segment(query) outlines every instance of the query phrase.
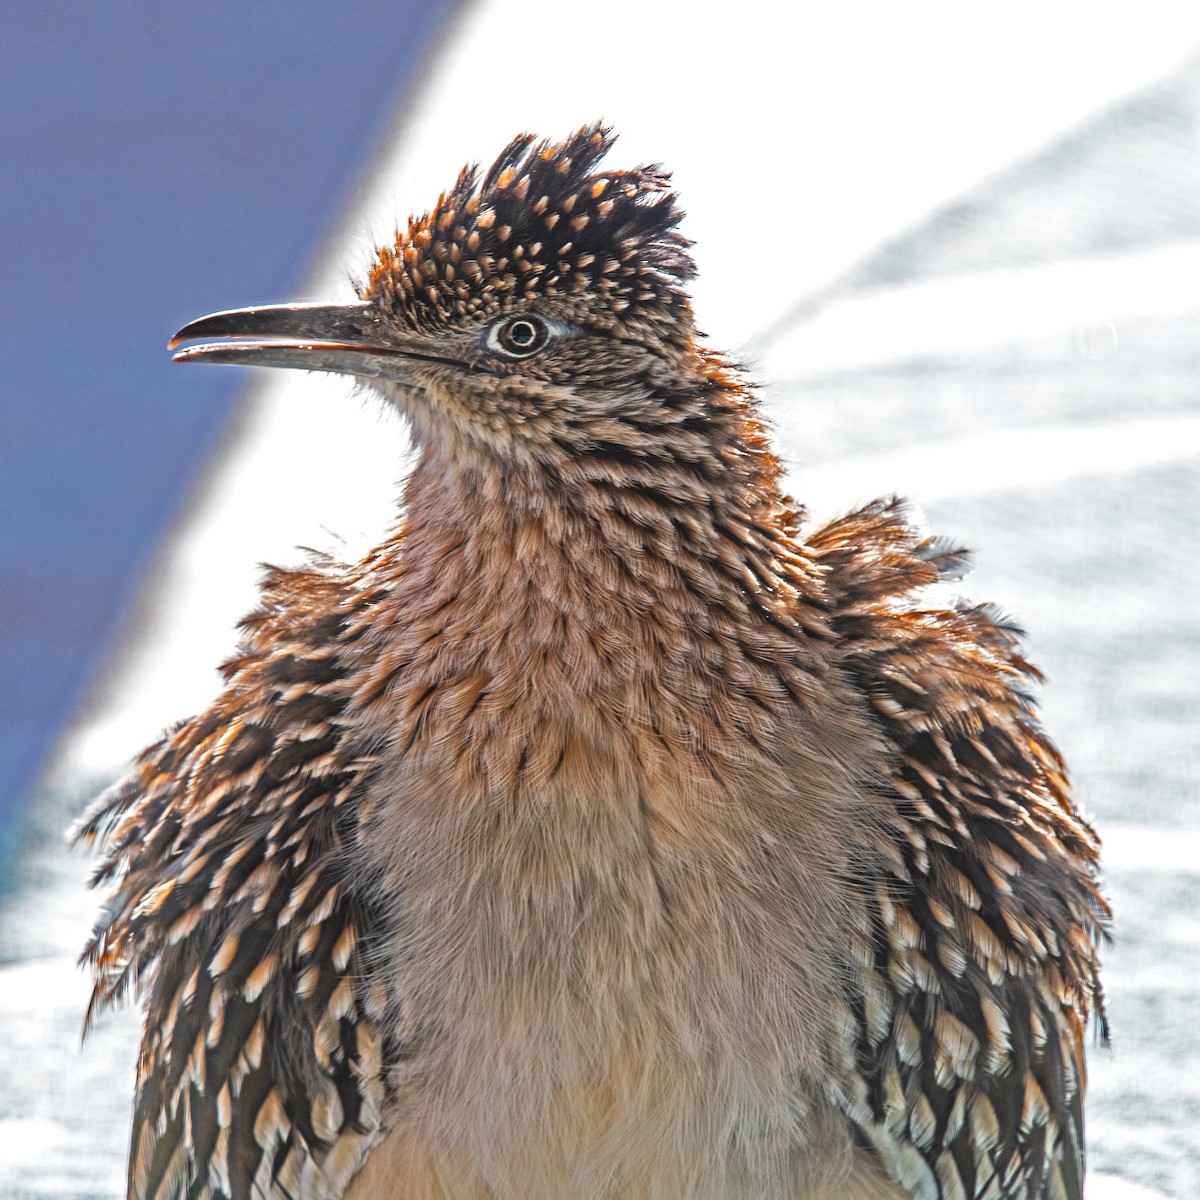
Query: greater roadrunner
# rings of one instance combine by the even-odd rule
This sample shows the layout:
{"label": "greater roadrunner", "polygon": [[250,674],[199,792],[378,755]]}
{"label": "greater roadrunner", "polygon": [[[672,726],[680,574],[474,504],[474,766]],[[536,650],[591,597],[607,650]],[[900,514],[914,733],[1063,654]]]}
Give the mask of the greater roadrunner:
{"label": "greater roadrunner", "polygon": [[[362,377],[408,417],[418,450],[394,535],[362,562],[270,571],[216,703],[154,744],[84,821],[83,837],[101,843],[111,895],[86,954],[96,973],[93,1013],[135,986],[146,1003],[128,1170],[131,1197],[553,1198],[1080,1197],[1083,1173],[1084,1038],[1091,1008],[1104,1017],[1095,957],[1108,917],[1097,879],[1097,839],[1072,802],[1061,759],[1038,724],[1015,631],[986,607],[936,605],[924,590],[963,562],[962,552],[917,533],[896,501],[880,501],[818,528],[786,497],[749,384],[698,338],[686,289],[694,270],[666,174],[602,168],[610,133],[594,125],[555,145],[519,136],[484,174],[470,168],[375,261],[358,303],[245,309],[202,318],[177,334],[178,360],[297,367]],[[779,226],[747,227],[747,278],[786,250]]]}

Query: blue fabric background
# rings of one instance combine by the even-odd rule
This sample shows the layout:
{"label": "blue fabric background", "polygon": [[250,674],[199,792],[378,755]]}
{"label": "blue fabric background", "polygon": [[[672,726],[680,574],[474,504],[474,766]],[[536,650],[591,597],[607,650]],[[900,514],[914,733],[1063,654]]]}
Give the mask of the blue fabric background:
{"label": "blue fabric background", "polygon": [[0,31],[0,413],[0,837],[58,731],[83,696],[157,542],[180,506],[229,416],[240,373],[177,370],[164,344],[179,325],[210,310],[286,298],[298,283],[451,3],[414,0],[265,0],[165,6],[128,0],[92,5],[52,2],[7,6]]}

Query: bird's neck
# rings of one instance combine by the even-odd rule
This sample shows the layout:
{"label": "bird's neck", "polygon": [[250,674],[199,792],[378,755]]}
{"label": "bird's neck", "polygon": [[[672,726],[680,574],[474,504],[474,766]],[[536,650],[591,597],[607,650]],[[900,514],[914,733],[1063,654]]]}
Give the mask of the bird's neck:
{"label": "bird's neck", "polygon": [[616,714],[618,720],[676,725],[681,737],[693,737],[699,713],[721,725],[745,727],[750,712],[769,709],[789,694],[804,705],[821,693],[831,660],[817,571],[794,535],[796,514],[777,486],[778,468],[752,419],[731,408],[733,438],[711,470],[688,462],[614,455],[573,458],[548,469],[505,470],[493,462],[426,451],[407,482],[404,524],[362,582],[373,596],[357,651],[366,659],[360,703],[404,710],[384,712],[380,725],[404,739],[437,727],[432,709],[442,710],[447,730],[489,708],[536,723],[553,712]]}

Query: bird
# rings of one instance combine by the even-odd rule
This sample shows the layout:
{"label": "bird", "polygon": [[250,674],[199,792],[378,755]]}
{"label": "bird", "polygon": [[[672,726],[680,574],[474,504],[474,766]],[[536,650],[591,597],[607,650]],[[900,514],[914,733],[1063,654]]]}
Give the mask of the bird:
{"label": "bird", "polygon": [[[617,1197],[785,1200],[1079,1200],[1084,1178],[1085,1041],[1109,1036],[1098,963],[1111,926],[1095,832],[1073,798],[1062,758],[1037,716],[1038,671],[1024,658],[1021,631],[997,610],[953,593],[969,557],[888,496],[818,524],[790,496],[748,373],[697,330],[689,292],[696,269],[669,174],[660,166],[610,168],[612,128],[596,122],[557,142],[518,135],[486,169],[473,165],[377,254],[352,303],[257,306],[199,318],[170,341],[179,361],[305,369],[353,376],[407,419],[416,453],[392,532],[362,560],[269,569],[212,707],[166,732],[81,819],[76,836],[101,855],[94,880],[108,895],[84,955],[95,980],[87,1021],[132,992],[145,1006],[129,1146],[128,1195],[135,1200],[603,1200]],[[763,194],[746,214],[745,277],[786,268],[789,197]]]}

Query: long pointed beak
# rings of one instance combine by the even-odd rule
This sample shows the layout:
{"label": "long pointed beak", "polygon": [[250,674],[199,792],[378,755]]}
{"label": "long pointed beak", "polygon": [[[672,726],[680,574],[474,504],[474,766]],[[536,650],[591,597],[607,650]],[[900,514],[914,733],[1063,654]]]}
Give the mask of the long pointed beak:
{"label": "long pointed beak", "polygon": [[[204,362],[271,367],[287,367],[403,381],[408,376],[407,364],[414,358],[433,357],[396,344],[395,337],[385,337],[371,304],[361,302],[342,305],[289,304],[232,310],[205,316],[185,326],[167,343],[175,362]],[[179,348],[184,343],[197,343]]]}

